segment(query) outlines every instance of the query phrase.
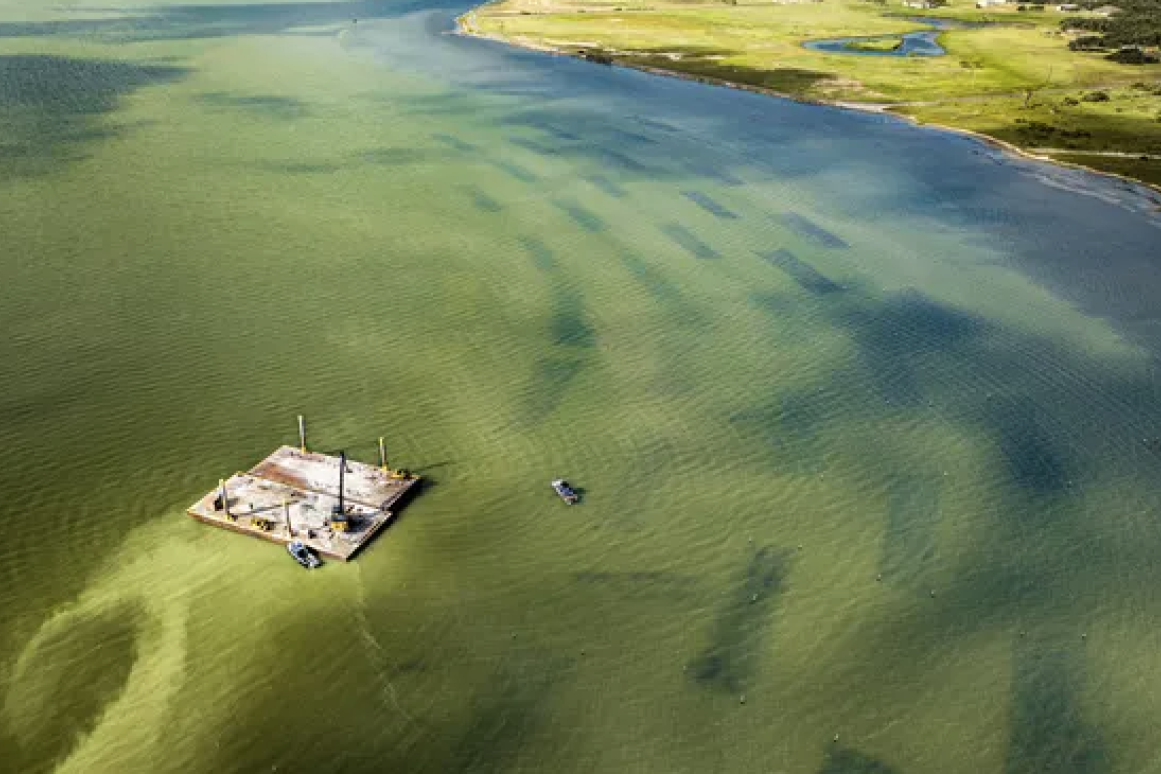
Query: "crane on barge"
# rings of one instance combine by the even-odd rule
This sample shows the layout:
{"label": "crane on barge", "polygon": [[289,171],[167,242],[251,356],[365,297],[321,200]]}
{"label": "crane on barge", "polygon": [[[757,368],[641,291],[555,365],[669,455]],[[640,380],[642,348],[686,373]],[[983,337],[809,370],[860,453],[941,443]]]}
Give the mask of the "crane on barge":
{"label": "crane on barge", "polygon": [[348,532],[351,525],[351,517],[346,513],[344,495],[345,482],[344,475],[348,468],[347,459],[345,451],[340,451],[339,462],[338,496],[329,521],[330,527],[337,532]]}

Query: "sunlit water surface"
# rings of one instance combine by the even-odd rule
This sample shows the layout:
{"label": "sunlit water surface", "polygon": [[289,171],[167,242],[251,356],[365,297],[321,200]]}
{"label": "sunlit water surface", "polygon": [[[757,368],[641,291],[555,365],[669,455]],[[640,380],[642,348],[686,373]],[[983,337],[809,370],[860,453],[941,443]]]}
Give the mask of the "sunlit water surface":
{"label": "sunlit water surface", "polygon": [[[1014,159],[965,138],[858,115],[528,53],[445,34],[461,7],[372,2],[148,6],[7,1],[0,5],[0,770],[19,772],[761,772],[945,774],[1161,772],[1161,593],[1159,325],[1161,232],[1157,197],[1122,183]],[[371,460],[383,434],[393,462],[421,471],[431,485],[357,562],[306,574],[274,546],[205,528],[182,512],[219,479],[293,440],[295,414],[309,417],[313,446]],[[567,509],[546,485],[563,474],[584,491],[584,504]]]}

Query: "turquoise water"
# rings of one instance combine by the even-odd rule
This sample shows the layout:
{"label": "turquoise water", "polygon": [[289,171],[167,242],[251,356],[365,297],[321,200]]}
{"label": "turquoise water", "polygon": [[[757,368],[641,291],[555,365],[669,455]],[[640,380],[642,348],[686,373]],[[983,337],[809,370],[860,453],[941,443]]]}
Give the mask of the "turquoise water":
{"label": "turquoise water", "polygon": [[[407,3],[164,4],[117,10],[98,4],[0,4],[0,444],[7,454],[0,475],[0,767],[22,772],[484,771],[749,772],[1158,772],[1158,709],[1159,408],[1157,315],[1161,286],[1157,196],[1129,185],[1012,158],[969,140],[892,121],[525,52],[445,34],[460,7]],[[307,414],[314,446],[372,460],[381,434],[392,462],[421,471],[431,484],[357,562],[306,574],[272,546],[202,527],[182,512],[219,479],[294,439],[296,414]],[[585,491],[584,504],[566,509],[546,484],[561,475]]]}

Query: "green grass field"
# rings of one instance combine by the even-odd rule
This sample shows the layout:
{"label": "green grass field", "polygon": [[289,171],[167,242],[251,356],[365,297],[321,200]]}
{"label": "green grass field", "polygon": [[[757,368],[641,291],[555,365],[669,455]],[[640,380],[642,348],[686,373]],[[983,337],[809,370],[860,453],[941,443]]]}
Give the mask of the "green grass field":
{"label": "green grass field", "polygon": [[845,48],[855,51],[893,51],[897,50],[903,46],[904,42],[902,37],[893,36],[889,38],[874,39],[870,40],[850,41],[845,44]]}
{"label": "green grass field", "polygon": [[[1158,183],[1157,161],[1092,154],[1102,152],[1154,155],[1161,145],[1161,90],[1132,89],[1132,83],[1157,84],[1161,79],[1161,65],[1132,66],[1110,62],[1100,53],[1071,52],[1058,24],[1064,15],[1053,11],[1019,12],[1014,6],[980,11],[964,0],[933,13],[954,19],[995,22],[992,26],[948,30],[939,39],[949,54],[939,57],[891,57],[819,52],[804,48],[804,41],[849,36],[895,35],[923,28],[895,6],[850,0],[789,4],[715,3],[567,0],[506,0],[480,9],[464,19],[467,30],[505,39],[513,43],[569,51],[601,52],[619,62],[769,89],[799,98],[894,105],[893,110],[920,120],[978,131],[1027,149],[1046,148],[1082,153],[1085,165]],[[1109,94],[1109,102],[1084,102],[1081,97],[1097,89]]]}

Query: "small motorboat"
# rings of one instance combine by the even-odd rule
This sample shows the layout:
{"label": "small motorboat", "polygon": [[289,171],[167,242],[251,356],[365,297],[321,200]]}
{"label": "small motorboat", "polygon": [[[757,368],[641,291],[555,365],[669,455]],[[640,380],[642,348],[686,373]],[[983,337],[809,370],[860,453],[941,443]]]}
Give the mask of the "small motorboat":
{"label": "small motorboat", "polygon": [[569,485],[564,479],[559,479],[551,482],[552,488],[565,503],[571,505],[579,502],[579,496]]}
{"label": "small motorboat", "polygon": [[287,549],[292,558],[302,566],[308,569],[313,569],[320,566],[321,562],[315,554],[300,541],[296,540],[287,545]]}

